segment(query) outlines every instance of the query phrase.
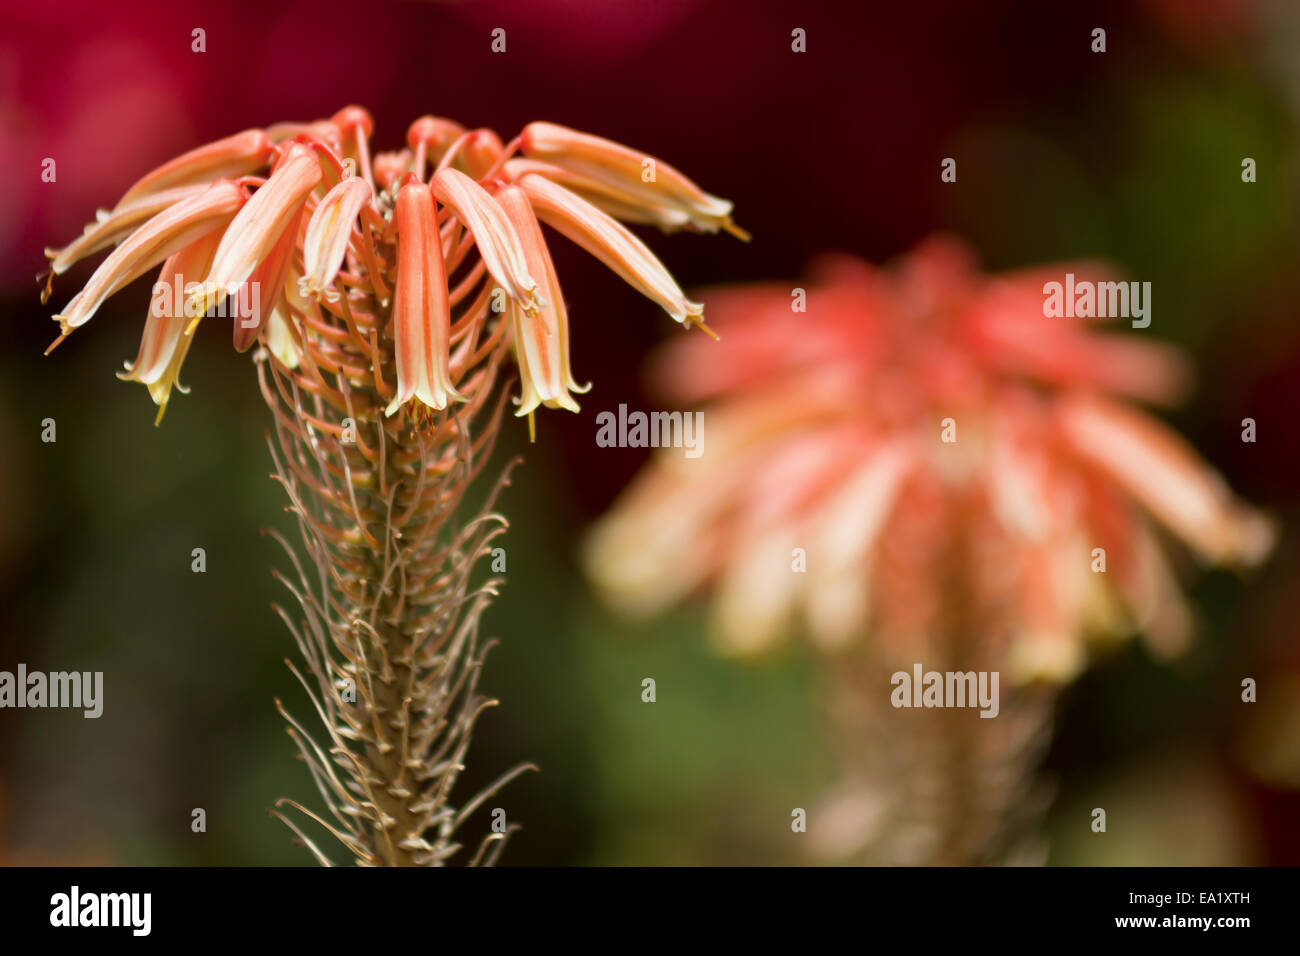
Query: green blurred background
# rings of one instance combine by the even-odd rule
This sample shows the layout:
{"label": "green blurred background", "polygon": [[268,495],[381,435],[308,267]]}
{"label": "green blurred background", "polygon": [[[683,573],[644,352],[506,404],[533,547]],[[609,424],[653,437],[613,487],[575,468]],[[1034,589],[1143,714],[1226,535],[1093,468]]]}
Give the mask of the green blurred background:
{"label": "green blurred background", "polygon": [[[1296,595],[1300,360],[1296,212],[1300,18],[1290,3],[1098,3],[1063,10],[1033,2],[914,3],[889,11],[684,0],[660,4],[374,3],[359,21],[354,8],[307,1],[271,9],[243,0],[222,7],[144,2],[112,15],[87,2],[6,7],[0,50],[0,116],[12,138],[0,179],[0,297],[7,336],[0,366],[0,668],[104,670],[107,703],[99,721],[64,711],[0,711],[0,862],[151,864],[308,864],[310,858],[266,812],[278,796],[317,799],[272,704],[277,696],[304,717],[309,706],[282,661],[294,648],[269,604],[290,600],[269,574],[286,563],[262,527],[295,533],[269,469],[265,413],[247,357],[235,355],[214,325],[187,359],[186,385],[158,429],[145,390],[111,375],[137,351],[148,283],[129,289],[48,359],[39,354],[54,334],[34,281],[44,244],[63,244],[143,170],[193,145],[257,123],[314,118],[357,100],[374,112],[378,147],[398,146],[409,120],[427,111],[494,126],[507,138],[525,121],[542,117],[613,137],[660,155],[735,203],[753,245],[689,236],[649,239],[684,284],[794,277],[816,252],[842,248],[881,260],[944,228],[970,238],[993,270],[1077,256],[1106,256],[1154,287],[1154,335],[1190,349],[1200,374],[1195,400],[1170,417],[1241,493],[1284,521],[1276,558],[1247,582],[1219,572],[1189,579],[1204,624],[1196,648],[1173,668],[1156,665],[1136,643],[1108,655],[1065,695],[1047,768],[1059,791],[1048,820],[1052,863],[1300,863],[1300,595]],[[596,449],[594,415],[605,408],[650,407],[637,371],[647,350],[676,329],[576,250],[561,248],[556,262],[572,306],[576,377],[596,382],[579,415],[542,414],[535,445],[511,419],[497,459],[525,458],[506,494],[508,585],[484,621],[500,643],[489,657],[481,688],[502,702],[479,722],[461,797],[522,760],[540,765],[493,802],[524,827],[504,856],[507,864],[757,864],[801,861],[789,809],[812,804],[832,778],[816,669],[800,641],[757,663],[722,661],[707,650],[699,607],[641,625],[614,618],[587,590],[575,561],[579,537],[645,459],[638,449]],[[1115,839],[1097,840],[1079,822],[1093,806],[1107,806]],[[1260,681],[1260,704],[1237,703],[1242,676]],[[489,31],[506,27],[510,52],[491,60]],[[209,30],[206,60],[188,51],[194,25]],[[43,156],[58,156],[59,183],[38,183]],[[941,157],[958,157],[958,184],[939,183]],[[1108,29],[1108,53],[1088,52],[1092,27]],[[1239,442],[1241,418],[1259,421],[1258,444]],[[56,286],[54,307],[74,292],[83,268]],[[808,53],[790,53],[790,29],[808,30]],[[207,833],[190,832],[192,808],[207,810]],[[1241,183],[1244,156],[1257,160],[1258,183]],[[206,549],[207,573],[190,572],[192,548]],[[657,680],[657,703],[641,703],[642,678]],[[57,443],[40,442],[42,419],[57,420]],[[487,831],[485,812],[466,833]]]}

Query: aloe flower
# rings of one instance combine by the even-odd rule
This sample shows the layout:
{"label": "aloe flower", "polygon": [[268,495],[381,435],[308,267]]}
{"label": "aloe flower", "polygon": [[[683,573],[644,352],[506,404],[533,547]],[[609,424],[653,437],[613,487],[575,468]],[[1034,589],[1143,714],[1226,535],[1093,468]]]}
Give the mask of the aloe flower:
{"label": "aloe flower", "polygon": [[[1171,403],[1185,390],[1189,376],[1179,353],[1136,334],[1108,335],[1078,320],[1045,317],[1043,283],[1070,270],[1082,278],[1105,276],[1088,263],[986,277],[955,240],[931,240],[887,270],[848,257],[827,260],[808,282],[718,289],[710,293],[710,313],[724,340],[704,350],[698,341],[671,342],[655,370],[665,394],[677,403],[702,403],[709,425],[708,453],[696,461],[662,451],[591,533],[585,558],[590,575],[609,600],[630,613],[653,613],[700,591],[712,595],[714,638],[730,654],[761,653],[792,634],[806,634],[827,664],[847,784],[820,810],[824,826],[813,842],[830,856],[871,848],[875,859],[961,862],[1014,858],[1009,821],[1045,732],[1050,694],[1085,668],[1090,650],[1139,631],[1162,657],[1184,649],[1192,621],[1159,537],[1163,528],[1206,563],[1245,568],[1261,562],[1273,544],[1272,522],[1233,496],[1221,478],[1166,426],[1128,400]],[[997,671],[1002,677],[1002,713],[991,721],[890,708],[890,676],[920,663],[928,671]]]}
{"label": "aloe flower", "polygon": [[[197,329],[222,317],[232,322],[234,346],[252,352],[261,390],[276,421],[271,453],[304,539],[306,562],[282,540],[295,566],[297,613],[277,609],[294,635],[306,668],[291,665],[324,725],[328,740],[320,745],[280,707],[324,802],[324,814],[281,800],[334,836],[360,865],[437,865],[456,855],[461,822],[524,766],[457,807],[450,798],[478,715],[489,704],[475,691],[483,654],[478,617],[502,581],[473,579],[504,525],[490,495],[482,513],[461,524],[456,511],[486,464],[503,415],[502,372],[514,357],[520,374],[519,414],[531,417],[538,405],[577,410],[568,355],[569,320],[540,221],[553,224],[685,324],[702,324],[702,307],[688,301],[662,263],[612,216],[541,171],[510,166],[527,134],[506,145],[491,130],[468,130],[451,120],[423,116],[409,127],[406,149],[371,153],[372,120],[363,108],[348,107],[326,120],[247,131],[189,151],[143,177],[65,249],[48,251],[52,280],[95,252],[114,248],[60,312],[58,343],[91,320],[106,298],[161,264],[138,356],[119,377],[146,385],[162,419]],[[729,207],[648,155],[644,160],[665,173],[659,184],[619,192],[619,208],[633,221],[673,226],[661,210],[683,210],[701,229],[730,228]],[[545,154],[557,169],[574,162],[588,176],[618,184],[637,153],[599,138],[546,138]],[[511,828],[483,839],[471,862],[494,862]],[[281,816],[322,864],[331,860],[290,816]]]}

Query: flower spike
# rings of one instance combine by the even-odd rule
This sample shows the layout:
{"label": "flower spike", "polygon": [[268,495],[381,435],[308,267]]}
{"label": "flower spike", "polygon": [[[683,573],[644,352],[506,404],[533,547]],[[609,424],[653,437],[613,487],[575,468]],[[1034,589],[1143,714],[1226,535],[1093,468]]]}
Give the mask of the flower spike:
{"label": "flower spike", "polygon": [[[346,107],[325,120],[276,124],[198,148],[148,174],[68,246],[49,252],[51,281],[85,256],[107,249],[106,259],[59,317],[65,336],[142,271],[163,265],[137,356],[119,377],[146,385],[161,420],[196,332],[214,308],[232,304],[234,348],[246,351],[272,418],[271,455],[305,545],[292,589],[303,614],[283,612],[307,666],[294,669],[321,719],[326,738],[319,742],[282,708],[291,735],[320,789],[328,818],[289,800],[280,802],[322,825],[358,865],[428,866],[445,864],[461,847],[458,823],[526,766],[505,774],[475,798],[452,793],[476,718],[487,702],[476,686],[484,651],[478,619],[501,581],[478,573],[505,521],[496,512],[496,492],[478,494],[505,416],[510,363],[519,369],[519,406],[533,436],[536,407],[578,409],[569,358],[569,317],[538,216],[544,212],[682,320],[700,315],[650,252],[606,214],[691,228],[669,204],[631,195],[622,206],[573,172],[540,160],[514,176],[505,166],[522,141],[427,115],[411,125],[402,149],[372,152],[373,121],[361,107]],[[502,850],[504,834],[491,834],[467,863],[491,865]],[[332,862],[290,818],[280,816],[323,864]],[[545,192],[547,178],[570,184],[583,198]],[[356,695],[337,693],[343,672],[356,678]]]}

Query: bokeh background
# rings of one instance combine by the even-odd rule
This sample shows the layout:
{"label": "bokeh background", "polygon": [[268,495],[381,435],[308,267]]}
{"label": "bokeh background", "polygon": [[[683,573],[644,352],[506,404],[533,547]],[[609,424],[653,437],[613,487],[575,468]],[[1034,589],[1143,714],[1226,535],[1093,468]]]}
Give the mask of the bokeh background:
{"label": "bokeh background", "polygon": [[[65,711],[0,711],[0,863],[307,864],[310,858],[265,811],[278,796],[315,797],[272,705],[279,696],[297,713],[308,707],[283,663],[293,646],[269,604],[288,600],[269,575],[284,560],[261,528],[291,528],[264,447],[267,420],[248,361],[208,326],[185,366],[192,395],[175,397],[160,429],[144,389],[112,377],[137,350],[150,279],[121,295],[49,358],[40,355],[55,330],[38,298],[43,246],[63,244],[142,172],[187,148],[250,126],[325,116],[353,101],[373,111],[378,149],[400,146],[408,121],[427,111],[511,135],[530,119],[552,119],[657,153],[735,205],[754,242],[686,235],[648,240],[684,284],[794,277],[818,251],[845,249],[882,261],[940,229],[967,236],[992,270],[1077,256],[1108,256],[1154,287],[1154,334],[1190,349],[1200,373],[1196,399],[1170,417],[1245,498],[1274,510],[1285,528],[1275,559],[1248,581],[1218,572],[1193,578],[1190,595],[1204,617],[1196,648],[1174,667],[1159,666],[1135,643],[1106,656],[1065,695],[1047,768],[1059,790],[1048,821],[1052,863],[1300,864],[1300,666],[1297,520],[1300,516],[1300,270],[1296,270],[1300,108],[1300,9],[1290,2],[1009,2],[810,5],[712,0],[374,3],[3,0],[0,40],[0,314],[0,668],[104,670],[106,711],[98,721]],[[512,419],[499,458],[525,457],[505,498],[509,585],[485,621],[501,645],[490,655],[482,688],[502,702],[480,722],[462,795],[523,759],[541,765],[494,802],[525,827],[505,854],[507,864],[740,864],[800,861],[789,808],[810,805],[832,777],[813,665],[800,641],[756,663],[721,661],[708,651],[698,608],[640,625],[614,618],[587,590],[575,561],[581,534],[644,461],[644,450],[595,448],[595,414],[604,409],[653,406],[639,372],[646,352],[678,329],[578,249],[557,242],[557,265],[570,299],[576,377],[596,382],[579,415],[542,414],[535,445]],[[1112,832],[1100,840],[1086,826],[1090,807],[1107,806]],[[56,285],[54,307],[75,292],[84,267]],[[1241,677],[1259,680],[1260,703],[1239,703]],[[958,183],[940,183],[939,161],[958,157]],[[1240,420],[1258,420],[1258,444],[1240,443]],[[207,573],[190,573],[191,548],[206,548]],[[657,679],[658,703],[640,703],[644,676]],[[1258,183],[1241,183],[1241,159],[1257,160]],[[1095,26],[1107,29],[1107,53],[1088,50]],[[57,183],[40,182],[42,158],[57,160]],[[207,810],[207,833],[190,832],[193,807]],[[42,419],[57,420],[57,443],[40,442]],[[791,53],[793,28],[807,30],[807,53]],[[506,29],[507,53],[489,51],[496,27]],[[206,30],[206,53],[191,52],[191,30]]]}

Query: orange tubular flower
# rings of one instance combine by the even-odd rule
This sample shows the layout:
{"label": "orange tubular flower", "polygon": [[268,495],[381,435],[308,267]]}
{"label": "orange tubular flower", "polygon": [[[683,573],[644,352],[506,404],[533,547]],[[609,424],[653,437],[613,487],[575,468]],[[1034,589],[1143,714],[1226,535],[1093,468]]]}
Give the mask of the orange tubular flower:
{"label": "orange tubular flower", "polygon": [[501,190],[498,199],[514,229],[522,241],[527,270],[541,281],[543,302],[540,309],[529,312],[520,306],[512,305],[512,328],[520,373],[522,395],[517,415],[530,415],[539,404],[579,411],[569,392],[586,392],[591,386],[580,387],[573,380],[570,368],[567,313],[552,261],[536,217],[523,190],[512,184]]}
{"label": "orange tubular flower", "polygon": [[219,233],[213,232],[171,256],[164,265],[156,284],[139,352],[135,362],[126,364],[127,372],[117,374],[121,380],[139,382],[146,385],[159,409],[156,421],[162,421],[173,386],[185,391],[178,378],[181,365],[194,337],[186,331],[195,317],[176,310],[188,285],[196,285],[201,277],[207,274],[220,239]]}
{"label": "orange tubular flower", "polygon": [[373,200],[373,190],[363,179],[354,176],[346,178],[326,194],[311,216],[303,243],[304,274],[301,287],[304,294],[315,296],[325,295],[333,301],[338,299],[339,295],[333,284],[343,264],[356,220],[362,209]]}
{"label": "orange tubular flower", "polygon": [[122,205],[111,213],[101,210],[99,221],[87,226],[82,236],[64,249],[56,251],[46,250],[47,256],[51,257],[51,268],[53,275],[58,276],[80,260],[119,242],[145,222],[179,202],[204,191],[207,187],[201,184],[156,192]]}
{"label": "orange tubular flower", "polygon": [[598,258],[627,282],[659,305],[679,323],[703,326],[703,305],[688,300],[668,271],[646,246],[613,218],[575,194],[535,173],[529,173],[520,179],[519,184],[539,218]]}
{"label": "orange tubular flower", "polygon": [[[1082,321],[1043,316],[1044,269],[1003,277],[980,276],[963,246],[931,240],[888,272],[850,259],[831,261],[807,287],[807,314],[793,310],[790,285],[718,290],[710,296],[726,341],[707,351],[686,340],[671,348],[659,369],[659,380],[678,401],[708,401],[710,445],[699,461],[662,451],[589,540],[587,567],[612,600],[631,611],[652,612],[705,585],[717,587],[715,634],[723,647],[738,653],[763,649],[789,631],[800,609],[813,640],[828,650],[865,638],[905,660],[924,659],[937,614],[958,580],[990,647],[1003,647],[1010,678],[1067,681],[1084,665],[1085,638],[1141,628],[1160,652],[1173,653],[1185,643],[1189,619],[1152,534],[1153,521],[1173,531],[1208,561],[1239,566],[1258,564],[1272,547],[1272,523],[1234,498],[1219,477],[1158,420],[1104,396],[1109,392],[1165,401],[1178,397],[1189,377],[1177,354],[1158,344],[1091,332]],[[806,573],[791,573],[793,549],[806,552]]]}
{"label": "orange tubular flower", "polygon": [[702,232],[716,232],[720,227],[742,238],[749,238],[731,222],[731,202],[708,194],[667,163],[608,140],[551,123],[535,122],[526,126],[520,138],[521,149],[528,158],[544,161],[560,168],[567,184],[589,195],[598,206],[607,199],[616,209],[640,207],[650,212],[648,219],[668,229],[686,226]]}
{"label": "orange tubular flower", "polygon": [[239,212],[224,235],[200,294],[205,304],[203,311],[211,308],[239,288],[270,255],[286,234],[291,233],[289,252],[295,242],[299,217],[308,196],[321,180],[322,173],[314,151],[306,145],[294,144],[286,153],[268,180]]}
{"label": "orange tubular flower", "polygon": [[431,183],[433,194],[465,224],[474,238],[488,272],[511,298],[530,311],[537,309],[536,296],[537,282],[527,272],[519,238],[510,222],[489,193],[468,176],[452,167],[435,173]]}
{"label": "orange tubular flower", "polygon": [[237,352],[245,352],[253,345],[271,315],[277,308],[285,292],[285,284],[298,247],[304,214],[300,208],[291,214],[286,225],[270,251],[254,270],[247,282],[251,294],[243,309],[234,314],[233,344]]}
{"label": "orange tubular flower", "polygon": [[411,398],[417,398],[427,406],[439,410],[447,407],[449,398],[462,399],[451,383],[449,368],[450,311],[443,258],[433,195],[430,187],[409,174],[407,180],[398,190],[394,217],[398,238],[398,259],[396,297],[393,309],[396,345],[397,393],[385,411],[390,416]]}
{"label": "orange tubular flower", "polygon": [[148,220],[128,236],[101,264],[83,288],[55,318],[60,324],[62,338],[91,319],[104,300],[177,251],[228,223],[244,205],[247,193],[237,184],[227,180],[219,180],[197,194],[181,200]]}

